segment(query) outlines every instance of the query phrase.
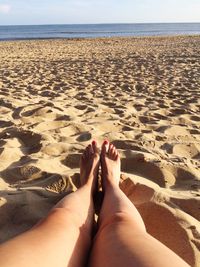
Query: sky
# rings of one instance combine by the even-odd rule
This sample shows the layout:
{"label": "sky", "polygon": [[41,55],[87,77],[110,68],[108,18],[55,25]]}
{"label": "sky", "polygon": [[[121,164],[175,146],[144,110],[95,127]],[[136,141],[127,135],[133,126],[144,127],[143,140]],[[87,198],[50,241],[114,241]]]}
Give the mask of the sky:
{"label": "sky", "polygon": [[67,24],[102,23],[142,23],[165,22],[200,22],[200,0],[0,0],[0,25],[21,25],[56,24]]}

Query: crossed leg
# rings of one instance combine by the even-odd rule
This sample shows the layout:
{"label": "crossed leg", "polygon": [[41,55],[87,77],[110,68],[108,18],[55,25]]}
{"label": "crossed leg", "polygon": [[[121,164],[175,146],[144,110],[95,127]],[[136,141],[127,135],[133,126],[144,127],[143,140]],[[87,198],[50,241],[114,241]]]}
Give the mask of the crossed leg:
{"label": "crossed leg", "polygon": [[120,159],[117,151],[115,147],[107,142],[104,142],[102,148],[101,159],[102,173],[103,179],[104,199],[99,218],[99,229],[93,243],[92,251],[89,262],[89,267],[119,267],[123,266],[140,267],[167,267],[171,266],[182,267],[189,267],[189,265],[167,247],[151,236],[146,232],[144,224],[140,215],[135,207],[119,188],[120,168]]}
{"label": "crossed leg", "polygon": [[5,243],[0,246],[0,267],[28,267],[56,267],[83,267],[87,261],[88,254],[91,246],[91,234],[93,226],[94,214],[93,199],[92,199],[95,188],[96,185],[99,165],[99,157],[97,150],[96,143],[88,146],[83,154],[81,161],[81,179],[82,187],[75,192],[67,196],[63,199],[52,209],[47,217],[30,230]]}

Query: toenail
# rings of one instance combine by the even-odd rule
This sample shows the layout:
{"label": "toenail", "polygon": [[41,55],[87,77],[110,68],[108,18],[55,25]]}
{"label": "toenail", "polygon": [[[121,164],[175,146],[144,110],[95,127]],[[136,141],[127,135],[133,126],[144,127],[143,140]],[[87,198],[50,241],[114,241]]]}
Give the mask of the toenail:
{"label": "toenail", "polygon": [[93,139],[92,144],[95,145],[96,143],[95,139],[94,141]]}
{"label": "toenail", "polygon": [[108,141],[106,140],[105,139],[104,144],[108,144]]}

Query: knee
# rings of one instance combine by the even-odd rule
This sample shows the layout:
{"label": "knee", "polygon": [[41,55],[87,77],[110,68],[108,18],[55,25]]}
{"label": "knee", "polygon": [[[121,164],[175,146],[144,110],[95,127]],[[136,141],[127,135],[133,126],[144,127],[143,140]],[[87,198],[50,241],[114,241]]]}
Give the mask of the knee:
{"label": "knee", "polygon": [[58,223],[66,225],[67,222],[67,224],[71,224],[75,227],[81,227],[82,223],[81,225],[80,220],[81,222],[79,214],[75,213],[72,209],[64,208],[57,208],[57,207],[52,209],[47,217],[47,219],[54,221],[52,220],[54,220]]}
{"label": "knee", "polygon": [[[100,224],[98,232],[100,233],[100,232],[105,230],[114,229],[122,226],[123,228],[124,226],[129,228],[130,226],[130,230],[137,230],[138,232],[139,228],[138,225],[135,221],[133,217],[128,213],[124,212],[120,212],[116,213],[105,220]],[[145,232],[146,232],[145,227],[141,227],[140,231],[141,230]]]}
{"label": "knee", "polygon": [[46,219],[51,220],[51,222],[54,222],[61,225],[66,229],[66,225],[67,226],[78,231],[84,235],[85,235],[86,232],[89,236],[91,231],[91,226],[85,221],[81,218],[79,214],[78,214],[73,210],[69,208],[54,208],[49,214]]}
{"label": "knee", "polygon": [[121,223],[119,224],[126,222],[128,222],[132,220],[132,216],[131,218],[130,214],[123,212],[118,212],[116,213],[108,218],[106,225],[107,224],[116,224]]}
{"label": "knee", "polygon": [[59,225],[61,224],[65,225],[67,220],[66,211],[62,209],[59,209],[55,208],[53,209],[49,212],[47,216],[40,220],[35,226],[36,227],[49,224]]}

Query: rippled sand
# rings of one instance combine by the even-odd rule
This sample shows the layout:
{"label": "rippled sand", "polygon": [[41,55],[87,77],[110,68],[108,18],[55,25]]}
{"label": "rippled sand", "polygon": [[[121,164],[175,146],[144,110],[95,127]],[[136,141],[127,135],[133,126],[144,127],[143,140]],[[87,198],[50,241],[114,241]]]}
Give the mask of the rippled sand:
{"label": "rippled sand", "polygon": [[79,159],[84,148],[93,138],[100,144],[106,138],[113,142],[120,151],[122,162],[121,188],[138,208],[145,222],[148,232],[171,248],[192,266],[200,266],[200,63],[200,36],[193,37],[88,39],[82,40],[60,40],[1,42],[0,47],[0,217],[0,241],[2,242],[29,228],[46,214],[55,203],[66,194],[75,190],[79,185]]}

